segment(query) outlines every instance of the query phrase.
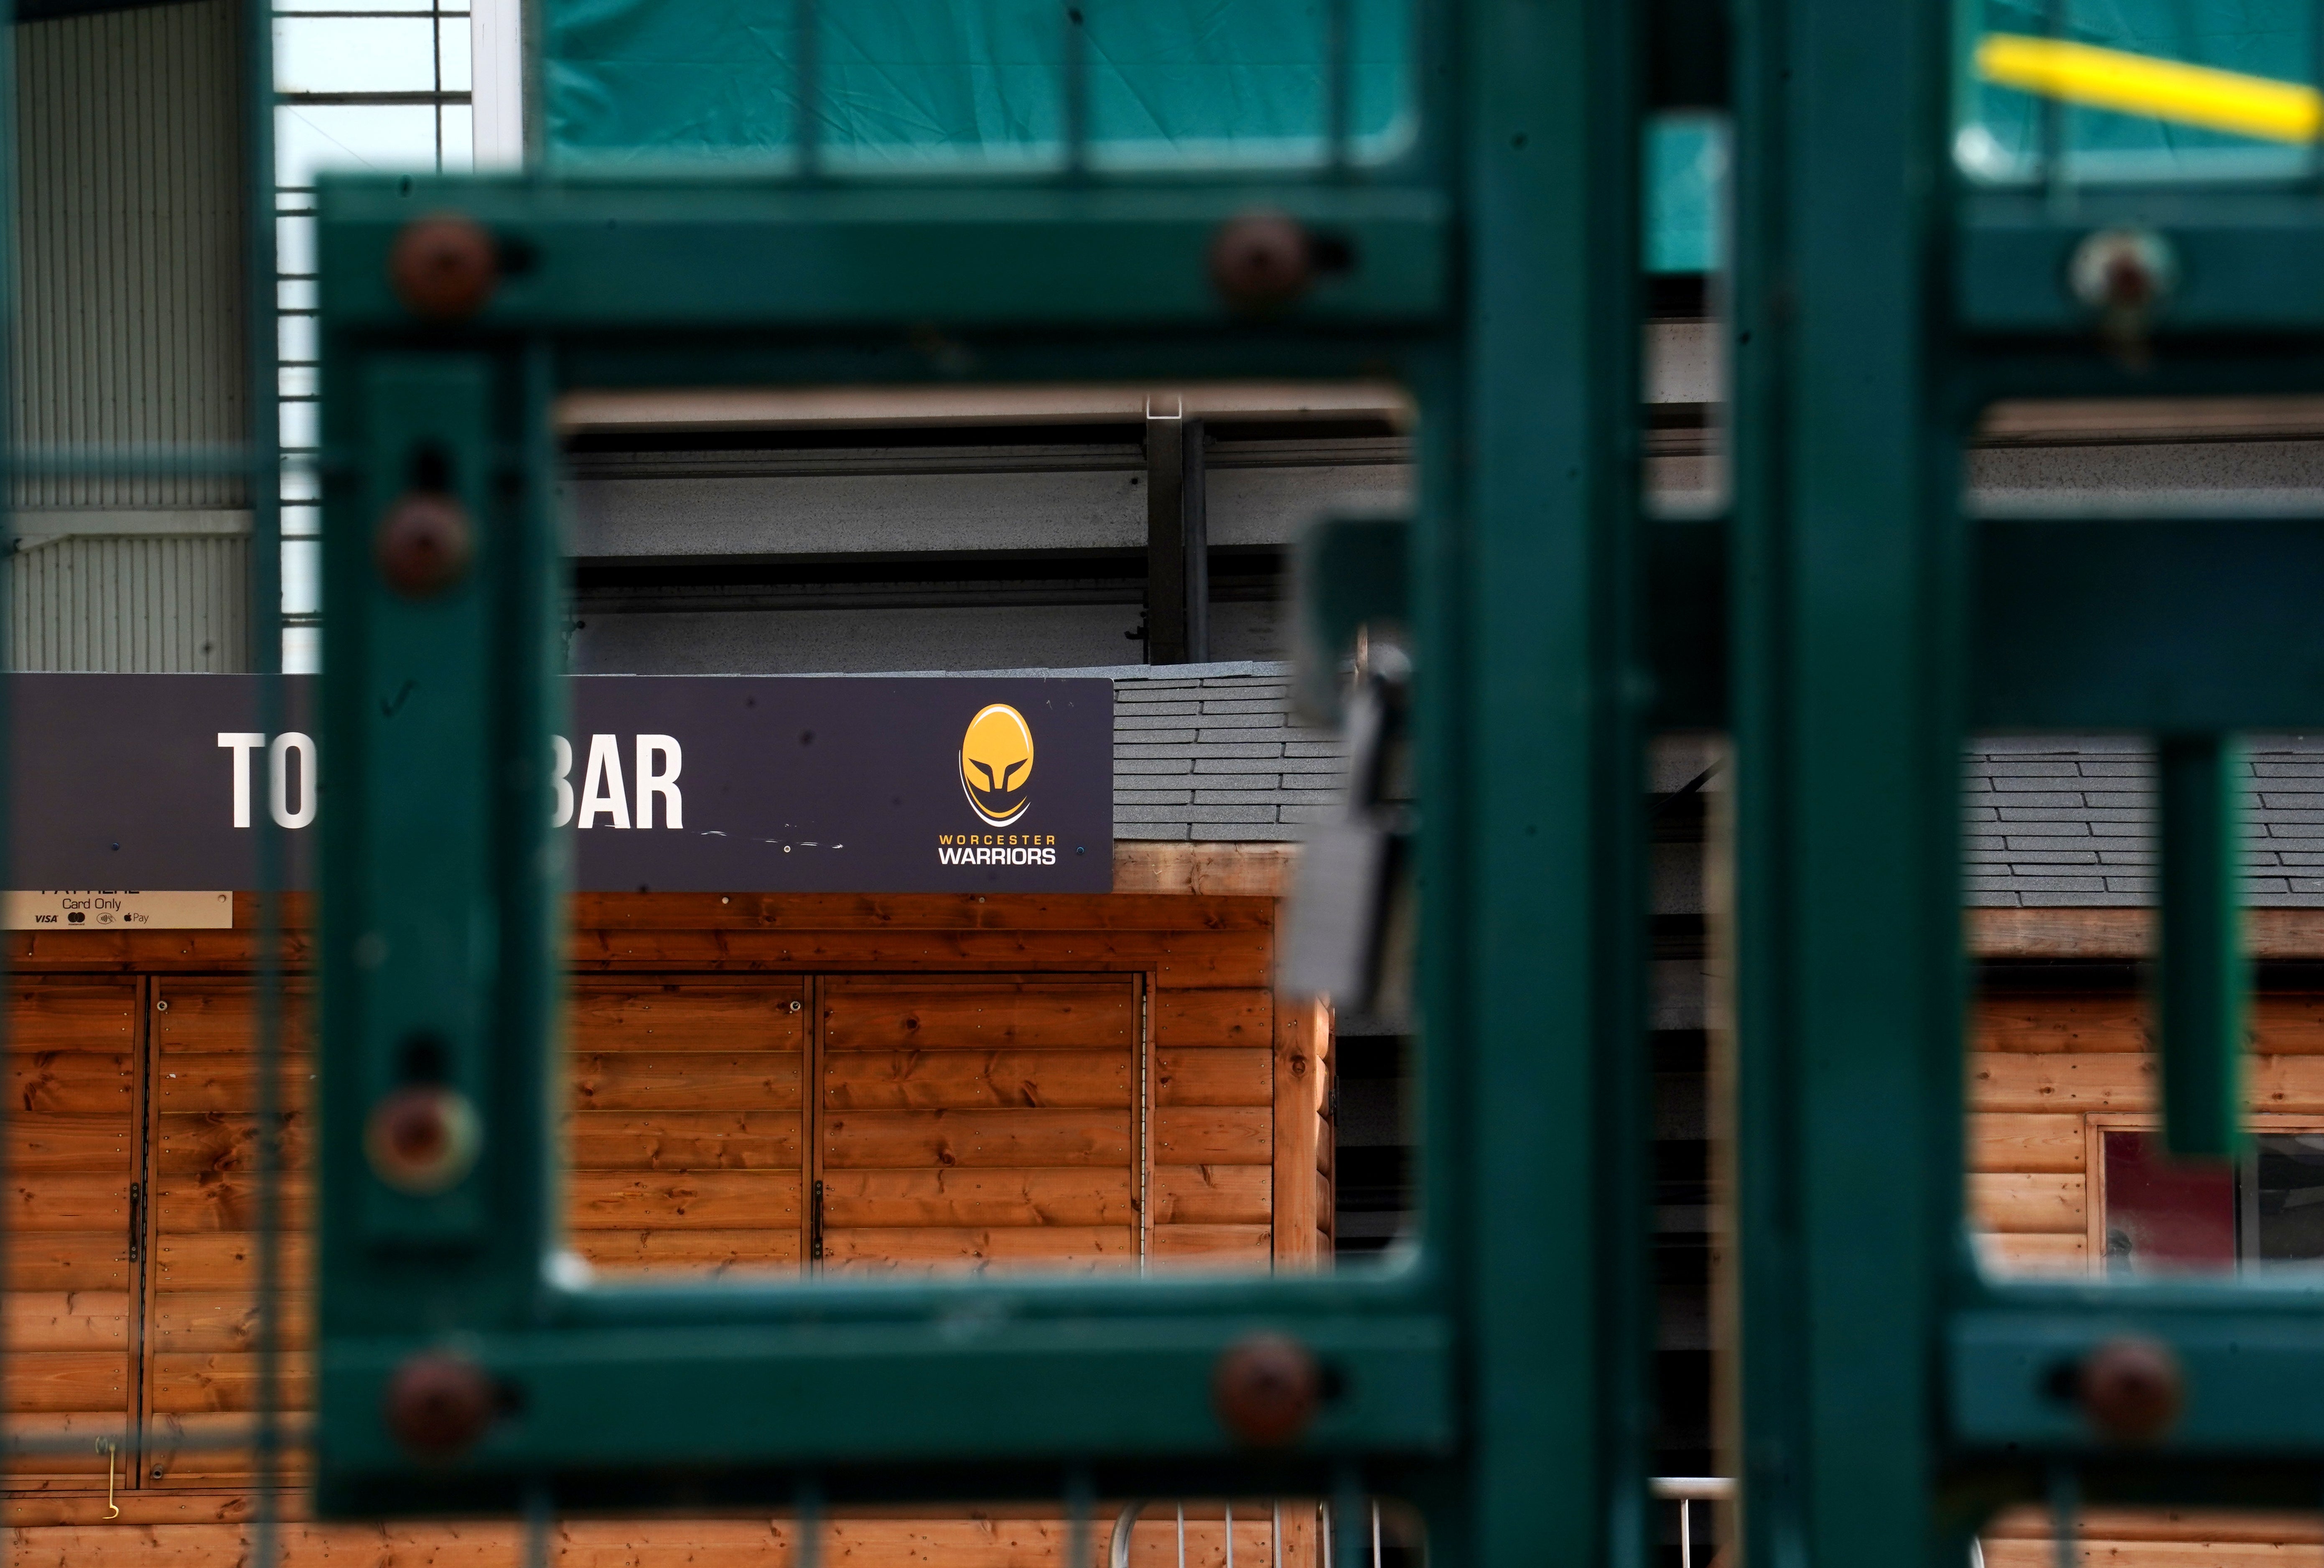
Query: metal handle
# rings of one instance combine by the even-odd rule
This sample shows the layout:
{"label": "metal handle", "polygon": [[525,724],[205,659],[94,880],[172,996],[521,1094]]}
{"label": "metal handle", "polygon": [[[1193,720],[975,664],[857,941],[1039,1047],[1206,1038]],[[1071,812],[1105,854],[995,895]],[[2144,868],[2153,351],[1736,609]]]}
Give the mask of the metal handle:
{"label": "metal handle", "polygon": [[2241,922],[2243,748],[2231,735],[2167,735],[2161,742],[2159,765],[2160,926],[2154,1005],[2161,1050],[2163,1121],[2166,1149],[2176,1158],[2225,1158],[2239,1151],[2242,1137],[2243,1075],[2249,973]]}

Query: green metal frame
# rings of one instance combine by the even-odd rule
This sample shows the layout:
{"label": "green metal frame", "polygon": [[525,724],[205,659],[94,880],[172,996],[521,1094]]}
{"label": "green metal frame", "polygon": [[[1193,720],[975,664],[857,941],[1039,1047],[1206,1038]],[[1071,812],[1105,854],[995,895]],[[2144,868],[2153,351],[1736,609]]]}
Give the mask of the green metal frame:
{"label": "green metal frame", "polygon": [[[2162,397],[2318,390],[2324,369],[2315,262],[2324,237],[2312,188],[1974,192],[1950,162],[1950,6],[1742,0],[1738,112],[1732,708],[1737,742],[1742,1427],[1747,1550],[1758,1563],[1963,1562],[1969,1532],[1995,1507],[2041,1499],[2315,1507],[2324,1481],[2324,1288],[2292,1281],[2008,1283],[1980,1275],[1966,1240],[1961,748],[1978,729],[2144,732],[2160,747],[2161,950],[2153,966],[2166,1136],[2181,1155],[2220,1157],[2243,1135],[2238,733],[2324,720],[2324,515],[1985,518],[1966,504],[1963,455],[1979,411],[2005,397]],[[2150,352],[2127,354],[2068,288],[2068,260],[2089,235],[2116,227],[2155,232],[2176,252],[2181,283],[2153,313]],[[2160,1437],[2110,1439],[2076,1396],[2086,1358],[2124,1338],[2160,1342],[2183,1379],[2184,1410]]]}
{"label": "green metal frame", "polygon": [[[1635,1560],[1644,1549],[1651,1322],[1642,1009],[1643,535],[1636,521],[1637,49],[1632,7],[1602,0],[1475,0],[1423,11],[1424,138],[1404,165],[1273,180],[1059,178],[881,185],[504,179],[326,181],[319,202],[327,546],[320,1174],[318,1504],[333,1515],[510,1507],[526,1496],[596,1507],[799,1498],[1404,1492],[1452,1561]],[[554,684],[550,402],[567,386],[1361,376],[1400,375],[1419,401],[1422,500],[1410,558],[1422,758],[1424,1245],[1399,1266],[1306,1277],[592,1287],[559,1277],[554,1120],[558,888],[544,773]],[[391,1192],[365,1163],[365,1121],[422,1033],[485,1129],[475,1168],[438,1196]],[[1284,1450],[1239,1450],[1210,1406],[1220,1354],[1259,1328],[1296,1336],[1322,1361],[1332,1395],[1306,1434]],[[1278,313],[1238,317],[1206,281],[1205,253],[1221,224],[1261,208],[1344,242],[1354,263]],[[452,210],[490,231],[506,274],[483,310],[457,326],[417,320],[387,286],[390,248],[413,218]],[[416,1461],[388,1434],[382,1403],[397,1366],[429,1349],[473,1360],[506,1390],[500,1419],[456,1460]],[[431,600],[400,599],[376,574],[372,534],[419,466],[435,470],[475,521],[480,549],[466,580]]]}

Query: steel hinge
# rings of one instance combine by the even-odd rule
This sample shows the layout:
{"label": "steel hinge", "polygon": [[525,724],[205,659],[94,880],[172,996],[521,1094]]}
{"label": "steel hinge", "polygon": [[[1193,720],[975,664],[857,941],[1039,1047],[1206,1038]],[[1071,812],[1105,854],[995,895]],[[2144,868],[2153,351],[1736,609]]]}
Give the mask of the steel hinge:
{"label": "steel hinge", "polygon": [[133,1182],[128,1188],[128,1261],[134,1265],[142,1262],[144,1199],[143,1183]]}
{"label": "steel hinge", "polygon": [[825,1185],[820,1178],[812,1182],[809,1222],[809,1253],[812,1260],[821,1262],[825,1254],[824,1231]]}

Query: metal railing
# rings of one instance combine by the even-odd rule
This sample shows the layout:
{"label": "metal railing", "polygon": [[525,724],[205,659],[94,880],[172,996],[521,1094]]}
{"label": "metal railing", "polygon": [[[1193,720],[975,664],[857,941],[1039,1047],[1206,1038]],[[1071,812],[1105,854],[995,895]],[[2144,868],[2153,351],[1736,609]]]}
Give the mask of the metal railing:
{"label": "metal railing", "polygon": [[1693,1568],[1692,1507],[1697,1501],[1718,1502],[1732,1501],[1736,1494],[1736,1483],[1731,1477],[1657,1477],[1651,1481],[1652,1495],[1658,1499],[1677,1501],[1679,1505],[1679,1524],[1682,1568]]}

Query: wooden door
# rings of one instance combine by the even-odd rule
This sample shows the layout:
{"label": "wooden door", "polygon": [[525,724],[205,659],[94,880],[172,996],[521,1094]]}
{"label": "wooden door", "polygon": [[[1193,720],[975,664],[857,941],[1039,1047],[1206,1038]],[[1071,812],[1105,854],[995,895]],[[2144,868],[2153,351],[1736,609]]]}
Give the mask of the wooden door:
{"label": "wooden door", "polygon": [[569,1011],[574,1094],[567,1129],[569,1246],[586,1260],[606,1271],[797,1269],[805,1250],[802,1116],[807,985],[798,978],[591,978],[576,981]]}
{"label": "wooden door", "polygon": [[10,1076],[5,1398],[10,1432],[52,1441],[68,1450],[11,1465],[5,1484],[12,1490],[103,1489],[108,1461],[97,1446],[99,1437],[118,1438],[130,1425],[134,1409],[132,1184],[140,1181],[137,1092],[143,988],[138,980],[108,977],[28,980],[10,985],[6,1047]]}
{"label": "wooden door", "polygon": [[[248,1453],[185,1446],[183,1439],[251,1422],[257,1409],[256,1025],[259,991],[249,978],[162,976],[152,981],[149,1093],[152,1109],[151,1264],[144,1368],[144,1485],[166,1488],[241,1484],[252,1470]],[[307,991],[295,985],[283,992],[282,1076],[279,1086],[283,1175],[277,1331],[283,1351],[280,1397],[283,1409],[304,1411],[310,1403],[309,1185],[305,1160],[315,1069]]]}
{"label": "wooden door", "polygon": [[835,976],[822,981],[818,1142],[823,1267],[835,1270],[880,1271],[1044,1268],[1087,1271],[1135,1266],[1140,1250],[1139,977],[1132,975],[916,976]]}

